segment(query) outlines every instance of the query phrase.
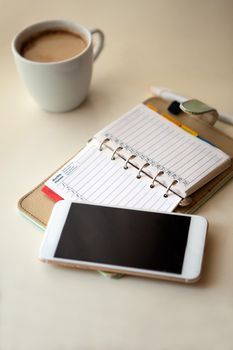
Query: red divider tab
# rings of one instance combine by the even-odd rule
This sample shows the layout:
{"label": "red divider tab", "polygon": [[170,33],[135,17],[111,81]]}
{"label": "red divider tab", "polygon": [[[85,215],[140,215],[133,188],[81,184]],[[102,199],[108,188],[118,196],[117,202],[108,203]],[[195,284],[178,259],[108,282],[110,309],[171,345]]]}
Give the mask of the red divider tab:
{"label": "red divider tab", "polygon": [[62,200],[64,199],[48,187],[47,186],[43,186],[42,191],[43,192],[49,197],[56,202],[60,201],[58,200]]}

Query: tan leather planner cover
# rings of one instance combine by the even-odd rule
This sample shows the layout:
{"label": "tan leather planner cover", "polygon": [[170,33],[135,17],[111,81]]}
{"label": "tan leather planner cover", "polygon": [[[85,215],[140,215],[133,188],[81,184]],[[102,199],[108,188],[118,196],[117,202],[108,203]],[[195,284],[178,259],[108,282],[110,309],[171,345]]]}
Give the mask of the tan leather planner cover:
{"label": "tan leather planner cover", "polygon": [[[43,228],[47,227],[46,226],[55,202],[43,193],[41,190],[45,182],[53,174],[50,174],[47,178],[20,199],[18,203],[19,210],[36,224]],[[191,117],[184,113],[180,113],[176,118],[192,129],[198,132],[199,135],[214,144],[233,158],[233,139],[232,139],[215,128],[206,123],[198,117]],[[203,204],[228,181],[233,177],[233,165],[193,194],[191,196],[192,202],[188,205],[183,207],[179,206],[176,208],[175,212],[186,213],[192,213]],[[156,107],[160,113],[169,113],[167,109],[169,104],[170,103],[159,98],[150,98],[144,102],[145,104],[149,103]]]}

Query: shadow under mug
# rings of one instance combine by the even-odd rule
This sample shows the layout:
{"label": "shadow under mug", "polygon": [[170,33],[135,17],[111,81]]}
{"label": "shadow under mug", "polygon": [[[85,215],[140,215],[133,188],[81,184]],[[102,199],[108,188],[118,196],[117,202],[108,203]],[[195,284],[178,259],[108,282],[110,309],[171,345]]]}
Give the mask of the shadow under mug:
{"label": "shadow under mug", "polygon": [[[79,106],[86,97],[88,93],[92,76],[93,62],[99,55],[103,48],[104,42],[104,35],[102,31],[98,29],[89,30],[78,23],[64,20],[50,20],[33,24],[25,28],[15,36],[12,42],[12,50],[17,68],[19,73],[26,85],[29,91],[35,100],[42,109],[53,112],[64,112],[69,111]],[[74,32],[80,34],[85,40],[87,45],[81,53],[75,56],[65,60],[53,62],[39,62],[28,60],[19,53],[24,42],[38,33],[44,31],[58,29]],[[95,33],[97,37],[96,44],[93,46],[93,36]]]}

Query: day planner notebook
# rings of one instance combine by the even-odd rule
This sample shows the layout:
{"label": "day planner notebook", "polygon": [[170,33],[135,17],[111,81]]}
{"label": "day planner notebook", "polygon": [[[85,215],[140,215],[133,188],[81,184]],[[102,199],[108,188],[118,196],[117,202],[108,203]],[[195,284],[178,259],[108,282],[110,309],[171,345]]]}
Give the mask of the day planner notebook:
{"label": "day planner notebook", "polygon": [[[227,168],[230,163],[228,155],[233,158],[233,140],[216,128],[207,124],[197,116],[191,118],[182,112],[174,118],[168,110],[169,103],[163,99],[152,97],[142,103],[149,106],[153,109],[159,110],[159,116],[155,113],[151,114],[148,130],[141,125],[148,120],[145,116],[137,116],[141,124],[134,115],[123,117],[108,126],[94,136],[93,140],[74,157],[63,165],[51,175],[22,197],[18,203],[19,209],[24,215],[42,228],[46,227],[49,218],[55,202],[63,196],[67,198],[82,198],[122,204],[150,208],[155,210],[172,211],[184,213],[192,213],[209,199],[218,190],[233,177],[233,165]],[[167,147],[167,141],[163,136],[169,130],[163,130],[163,134],[157,135],[157,141],[161,146],[160,150],[164,152],[166,148],[166,154],[162,154],[160,158],[155,159],[160,148],[153,149],[151,145],[156,136],[152,134],[153,120],[164,125],[159,130],[168,127],[171,132],[169,146],[174,141],[172,132],[185,142],[179,153],[183,155],[180,161],[194,148],[200,146],[195,150],[196,158],[192,160],[193,168],[189,169],[190,177],[187,176],[186,162],[179,165],[184,167],[178,169],[178,163],[173,164],[175,160],[175,147],[181,144],[172,144],[173,150]],[[206,174],[194,173],[200,177],[195,179],[192,174],[197,167],[198,153],[204,146],[205,161],[198,164]],[[200,140],[196,141],[196,134],[218,147],[209,147],[207,143]],[[120,135],[118,127],[123,126],[123,118],[125,123],[124,128],[128,126],[128,132]],[[147,163],[151,162],[151,166],[145,166],[140,173],[141,178],[137,179],[139,168]],[[114,154],[115,160],[111,160],[115,147],[123,147]],[[59,180],[58,176],[63,168],[64,178]],[[102,144],[100,152],[99,148],[105,138],[113,139]],[[142,134],[146,136],[148,143],[142,142]],[[203,168],[208,157],[209,166]],[[195,136],[187,134],[185,130],[191,131]],[[171,117],[175,125],[167,121]],[[104,186],[106,191],[102,191],[100,186]],[[132,157],[126,165],[126,159]],[[173,183],[168,193],[167,188]],[[149,108],[145,109],[138,106],[150,113]],[[186,147],[189,142],[190,150]],[[125,164],[129,169],[124,170]],[[134,123],[134,132],[131,128]],[[160,159],[166,155],[168,158]],[[181,138],[180,130],[183,129]],[[173,181],[179,181],[176,185]],[[50,184],[54,191],[49,188]],[[107,183],[110,188],[105,187]],[[80,164],[80,173],[78,170]]]}
{"label": "day planner notebook", "polygon": [[115,205],[140,209],[158,210],[168,212],[173,211],[182,200],[200,188],[231,165],[231,157],[216,147],[189,133],[183,128],[167,119],[147,105],[140,104],[96,134],[90,143],[76,156],[46,182],[43,191],[48,194],[54,193],[58,194],[60,198],[74,200],[82,200],[104,205]]}

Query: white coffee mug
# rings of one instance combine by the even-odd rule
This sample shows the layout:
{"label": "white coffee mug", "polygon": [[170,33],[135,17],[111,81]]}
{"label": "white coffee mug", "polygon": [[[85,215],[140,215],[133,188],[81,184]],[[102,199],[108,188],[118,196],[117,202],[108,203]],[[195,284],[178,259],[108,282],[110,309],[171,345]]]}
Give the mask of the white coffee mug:
{"label": "white coffee mug", "polygon": [[[29,91],[39,105],[45,110],[53,112],[65,112],[73,109],[80,105],[87,95],[89,90],[92,73],[93,62],[98,56],[103,48],[104,40],[104,35],[102,31],[98,29],[88,30],[83,26],[75,22],[64,20],[50,20],[33,24],[27,27],[15,36],[12,42],[12,49],[18,71],[25,83]],[[23,57],[20,53],[21,47],[28,39],[36,34],[45,30],[52,30],[54,29],[62,29],[81,34],[84,38],[87,44],[86,48],[79,54],[69,59],[53,62],[38,62],[29,60]],[[95,45],[93,45],[93,34],[97,34],[97,40]]]}

